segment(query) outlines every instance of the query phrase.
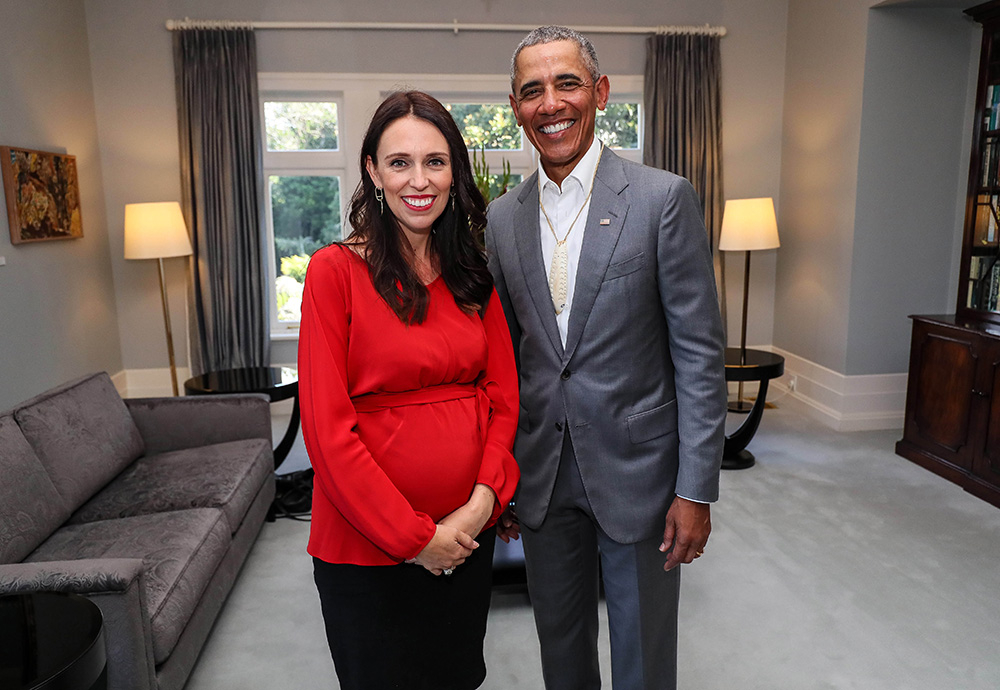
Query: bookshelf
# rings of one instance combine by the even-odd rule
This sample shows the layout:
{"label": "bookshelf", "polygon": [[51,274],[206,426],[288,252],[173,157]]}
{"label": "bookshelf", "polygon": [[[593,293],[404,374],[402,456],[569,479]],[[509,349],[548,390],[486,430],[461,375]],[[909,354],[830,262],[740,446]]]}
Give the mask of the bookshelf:
{"label": "bookshelf", "polygon": [[911,317],[913,323],[903,438],[896,445],[896,453],[938,474],[1000,508],[1000,0],[995,0],[965,10],[983,28],[960,273],[961,278],[955,314]]}
{"label": "bookshelf", "polygon": [[990,2],[965,11],[984,27],[976,102],[976,123],[973,136],[961,272],[964,284],[959,286],[957,313],[964,318],[982,319],[1000,324],[1000,2]]}

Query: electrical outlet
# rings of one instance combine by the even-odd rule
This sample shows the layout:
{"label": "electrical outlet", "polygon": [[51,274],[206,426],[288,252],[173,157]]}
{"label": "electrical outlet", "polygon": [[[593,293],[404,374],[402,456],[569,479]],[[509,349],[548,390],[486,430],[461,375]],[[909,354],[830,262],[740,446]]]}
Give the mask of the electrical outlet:
{"label": "electrical outlet", "polygon": [[792,375],[789,379],[788,384],[788,391],[792,392],[796,391],[797,387],[797,376]]}

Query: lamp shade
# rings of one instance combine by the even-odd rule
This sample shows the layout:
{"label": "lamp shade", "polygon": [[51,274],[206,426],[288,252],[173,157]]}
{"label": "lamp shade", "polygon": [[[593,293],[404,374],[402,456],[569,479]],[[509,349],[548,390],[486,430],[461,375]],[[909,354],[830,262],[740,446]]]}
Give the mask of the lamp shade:
{"label": "lamp shade", "polygon": [[725,205],[718,249],[725,251],[748,251],[778,248],[780,246],[773,202],[772,198],[744,199],[728,200]]}
{"label": "lamp shade", "polygon": [[128,203],[125,208],[125,230],[124,255],[126,259],[150,259],[186,256],[192,254],[192,248],[180,206],[178,202]]}

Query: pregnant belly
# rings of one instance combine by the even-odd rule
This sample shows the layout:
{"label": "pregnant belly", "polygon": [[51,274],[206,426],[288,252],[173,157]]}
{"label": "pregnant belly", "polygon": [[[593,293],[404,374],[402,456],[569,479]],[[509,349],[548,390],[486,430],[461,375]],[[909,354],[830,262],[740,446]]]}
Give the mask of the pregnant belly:
{"label": "pregnant belly", "polygon": [[359,414],[358,432],[374,459],[415,510],[427,513],[436,522],[466,502],[475,484],[482,458],[482,446],[476,413],[475,400],[470,398],[436,403],[403,406]]}

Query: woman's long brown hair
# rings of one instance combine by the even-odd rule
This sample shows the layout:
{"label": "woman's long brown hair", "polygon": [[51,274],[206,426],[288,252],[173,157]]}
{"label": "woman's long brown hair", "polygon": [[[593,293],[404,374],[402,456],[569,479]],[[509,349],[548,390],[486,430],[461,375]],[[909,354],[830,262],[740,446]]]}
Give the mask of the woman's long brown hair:
{"label": "woman's long brown hair", "polygon": [[411,115],[431,123],[442,133],[449,146],[455,196],[454,210],[449,200],[443,213],[434,223],[429,245],[440,261],[441,275],[458,305],[469,311],[483,311],[490,297],[493,285],[481,239],[485,224],[485,202],[474,181],[466,145],[453,118],[440,102],[422,91],[394,92],[378,106],[363,140],[360,156],[361,181],[351,198],[349,220],[353,229],[347,240],[361,245],[375,289],[405,324],[421,323],[426,317],[429,299],[429,292],[407,260],[406,239],[388,205],[383,212],[374,195],[375,186],[365,167],[368,157],[376,161],[379,141],[386,128],[397,119]]}

